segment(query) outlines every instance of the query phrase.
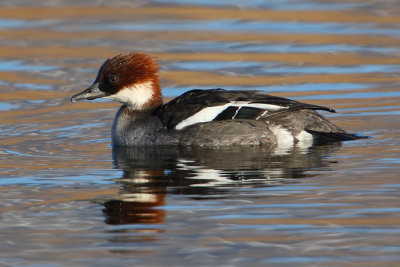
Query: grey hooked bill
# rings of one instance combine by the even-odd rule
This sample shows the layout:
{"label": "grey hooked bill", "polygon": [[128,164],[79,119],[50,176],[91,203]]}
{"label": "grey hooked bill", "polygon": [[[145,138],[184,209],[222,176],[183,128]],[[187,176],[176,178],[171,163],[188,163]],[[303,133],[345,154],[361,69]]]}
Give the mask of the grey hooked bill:
{"label": "grey hooked bill", "polygon": [[101,89],[98,88],[99,83],[97,82],[93,84],[86,89],[79,93],[72,96],[70,100],[74,103],[75,102],[82,100],[93,100],[99,98],[104,97],[107,95],[103,92],[99,90]]}

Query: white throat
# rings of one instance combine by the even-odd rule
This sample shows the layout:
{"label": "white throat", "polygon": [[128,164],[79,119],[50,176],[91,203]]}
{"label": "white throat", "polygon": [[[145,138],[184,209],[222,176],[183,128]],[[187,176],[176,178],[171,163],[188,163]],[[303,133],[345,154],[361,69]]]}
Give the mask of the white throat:
{"label": "white throat", "polygon": [[153,85],[152,81],[146,81],[148,82],[139,83],[122,89],[116,94],[105,97],[105,98],[114,100],[131,106],[137,109],[142,109],[146,103],[150,101],[153,96]]}

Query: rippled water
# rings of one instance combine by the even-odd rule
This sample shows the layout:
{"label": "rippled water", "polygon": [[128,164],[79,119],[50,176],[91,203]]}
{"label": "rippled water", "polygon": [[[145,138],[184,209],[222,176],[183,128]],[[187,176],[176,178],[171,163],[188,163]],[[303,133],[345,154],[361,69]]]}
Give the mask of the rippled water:
{"label": "rippled water", "polygon": [[[5,0],[0,3],[0,212],[1,247],[0,265],[89,266],[223,265],[228,266],[397,266],[400,261],[400,173],[399,168],[400,116],[400,4],[396,1],[320,1],[316,0],[232,1],[47,1]],[[158,57],[162,66],[161,78],[165,97],[172,97],[192,88],[223,87],[229,89],[255,89],[276,95],[335,108],[339,113],[325,115],[348,131],[373,136],[369,139],[276,153],[263,148],[237,148],[217,150],[186,148],[111,149],[110,128],[118,104],[104,101],[70,104],[68,97],[89,85],[105,58],[121,53],[144,49]]]}

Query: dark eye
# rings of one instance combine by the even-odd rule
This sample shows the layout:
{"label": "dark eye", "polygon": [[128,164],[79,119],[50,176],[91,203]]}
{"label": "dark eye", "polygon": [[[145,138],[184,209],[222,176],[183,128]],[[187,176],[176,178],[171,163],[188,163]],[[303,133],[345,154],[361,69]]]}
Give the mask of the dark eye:
{"label": "dark eye", "polygon": [[111,75],[109,79],[111,81],[109,82],[116,83],[119,79],[120,78],[116,75]]}

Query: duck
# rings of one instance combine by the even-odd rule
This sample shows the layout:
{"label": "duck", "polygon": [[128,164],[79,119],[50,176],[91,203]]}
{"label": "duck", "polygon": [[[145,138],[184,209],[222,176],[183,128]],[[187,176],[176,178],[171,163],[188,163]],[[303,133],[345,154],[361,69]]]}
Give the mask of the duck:
{"label": "duck", "polygon": [[198,89],[190,90],[164,104],[159,77],[159,65],[156,58],[145,52],[134,52],[126,54],[120,54],[105,61],[101,66],[93,83],[86,89],[72,96],[70,101],[92,100],[101,98],[114,100],[122,104],[117,113],[112,126],[111,137],[113,146],[179,145],[184,146],[201,146],[210,147],[233,146],[264,146],[289,148],[295,146],[311,146],[317,142],[323,141],[330,142],[354,140],[364,137],[359,135],[348,133],[324,117],[318,111],[336,112],[327,107],[299,102],[291,99],[275,96],[252,90]]}

